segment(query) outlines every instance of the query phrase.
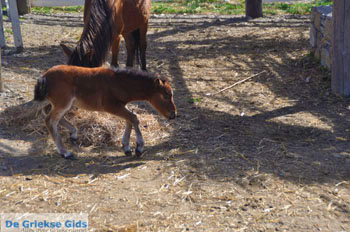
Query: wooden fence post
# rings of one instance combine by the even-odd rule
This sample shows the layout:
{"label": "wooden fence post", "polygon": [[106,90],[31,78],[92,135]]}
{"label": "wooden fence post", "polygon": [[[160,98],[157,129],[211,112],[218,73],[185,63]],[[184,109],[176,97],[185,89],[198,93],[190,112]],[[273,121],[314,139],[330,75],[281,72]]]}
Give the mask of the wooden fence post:
{"label": "wooden fence post", "polygon": [[332,47],[333,51],[332,62],[332,91],[337,94],[345,96],[350,96],[350,13],[350,0],[334,0],[333,7],[333,15],[332,13],[333,21],[333,40]]}
{"label": "wooden fence post", "polygon": [[2,1],[0,0],[0,46],[1,48],[5,47],[5,38],[4,34],[3,21],[3,13],[2,8],[3,4],[2,6]]}
{"label": "wooden fence post", "polygon": [[21,34],[20,25],[17,7],[17,3],[16,0],[9,0],[9,7],[11,18],[12,28],[14,36],[14,41],[17,52],[21,52],[23,49],[22,35]]}

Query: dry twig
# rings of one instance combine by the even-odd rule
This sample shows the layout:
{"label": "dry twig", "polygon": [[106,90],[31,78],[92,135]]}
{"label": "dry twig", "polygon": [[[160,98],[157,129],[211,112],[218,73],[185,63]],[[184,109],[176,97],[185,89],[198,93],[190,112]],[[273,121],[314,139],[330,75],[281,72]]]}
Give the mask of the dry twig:
{"label": "dry twig", "polygon": [[208,93],[205,95],[209,96],[212,96],[222,92],[233,87],[246,81],[259,75],[267,71],[265,71],[265,70],[261,72],[253,75],[244,79],[233,84],[218,91],[214,93]]}

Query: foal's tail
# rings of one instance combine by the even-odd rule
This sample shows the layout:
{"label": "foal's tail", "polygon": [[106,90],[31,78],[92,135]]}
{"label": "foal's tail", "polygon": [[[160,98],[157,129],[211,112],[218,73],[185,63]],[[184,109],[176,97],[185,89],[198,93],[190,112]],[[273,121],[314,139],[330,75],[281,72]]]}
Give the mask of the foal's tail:
{"label": "foal's tail", "polygon": [[34,94],[34,100],[37,101],[44,101],[46,98],[48,94],[47,82],[45,77],[42,77],[37,80],[37,84],[35,85]]}
{"label": "foal's tail", "polygon": [[141,62],[140,61],[140,30],[138,29],[134,31],[133,30],[132,35],[134,39],[135,53],[136,58],[136,62],[139,66]]}

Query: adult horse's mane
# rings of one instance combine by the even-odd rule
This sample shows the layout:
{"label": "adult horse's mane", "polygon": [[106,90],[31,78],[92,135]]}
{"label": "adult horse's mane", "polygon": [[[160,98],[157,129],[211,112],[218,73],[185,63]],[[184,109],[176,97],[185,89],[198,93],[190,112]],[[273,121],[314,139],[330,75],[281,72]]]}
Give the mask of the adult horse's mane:
{"label": "adult horse's mane", "polygon": [[111,45],[113,31],[111,23],[111,17],[113,13],[113,4],[114,0],[92,0],[91,5],[91,9],[87,17],[87,21],[85,24],[83,32],[79,41],[76,47],[72,53],[68,62],[68,64],[89,67],[98,67],[102,65],[105,61],[108,51]]}

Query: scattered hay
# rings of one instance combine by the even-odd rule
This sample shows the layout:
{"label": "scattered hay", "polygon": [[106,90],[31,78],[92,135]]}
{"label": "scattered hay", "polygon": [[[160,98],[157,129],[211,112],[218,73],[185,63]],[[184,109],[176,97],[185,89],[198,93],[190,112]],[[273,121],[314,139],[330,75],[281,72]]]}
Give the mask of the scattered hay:
{"label": "scattered hay", "polygon": [[[98,147],[104,145],[110,145],[114,144],[121,139],[125,126],[125,121],[111,114],[80,110],[74,108],[66,114],[65,118],[77,127],[79,136],[78,143],[82,146],[91,146]],[[26,103],[8,108],[0,114],[1,124],[9,128],[15,128],[15,130],[20,130],[29,134],[48,135],[48,132],[45,126],[44,119],[45,116],[41,113],[41,109],[48,104],[32,101]],[[129,109],[138,115],[143,134],[148,137],[153,138],[159,138],[159,133],[163,133],[160,125],[157,119],[158,116],[150,112],[150,108],[145,104],[130,104]],[[67,130],[60,126],[60,131]]]}

